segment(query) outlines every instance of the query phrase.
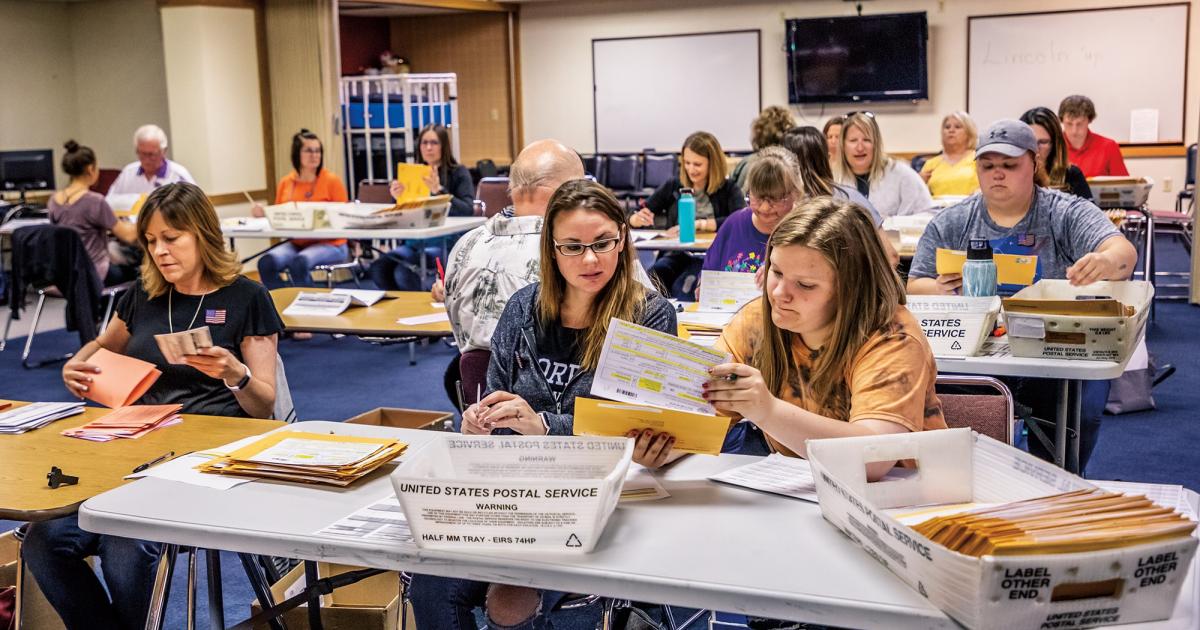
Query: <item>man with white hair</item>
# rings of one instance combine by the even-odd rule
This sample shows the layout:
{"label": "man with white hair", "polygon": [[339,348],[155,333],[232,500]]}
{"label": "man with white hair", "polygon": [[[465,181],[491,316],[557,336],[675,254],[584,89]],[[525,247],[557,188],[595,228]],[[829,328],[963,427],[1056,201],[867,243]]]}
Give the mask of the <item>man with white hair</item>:
{"label": "man with white hair", "polygon": [[165,154],[168,144],[166,133],[158,125],[148,124],[137,129],[134,135],[134,145],[138,160],[125,166],[106,194],[111,206],[116,201],[114,197],[121,195],[139,195],[148,193],[165,184],[184,182],[195,183],[190,173],[181,165],[167,159]]}

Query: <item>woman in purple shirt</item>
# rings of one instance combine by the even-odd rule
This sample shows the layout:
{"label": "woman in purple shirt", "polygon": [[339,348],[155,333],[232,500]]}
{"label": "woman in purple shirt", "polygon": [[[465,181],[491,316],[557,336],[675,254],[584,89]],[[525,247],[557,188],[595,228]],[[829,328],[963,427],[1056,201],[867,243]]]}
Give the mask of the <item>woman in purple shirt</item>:
{"label": "woman in purple shirt", "polygon": [[48,205],[50,220],[55,224],[70,227],[78,232],[101,281],[106,286],[129,280],[136,276],[136,268],[111,264],[108,251],[108,237],[110,232],[126,244],[135,244],[137,239],[136,228],[133,223],[118,220],[104,196],[89,189],[99,179],[99,171],[95,154],[90,148],[69,140],[64,146],[65,151],[61,165],[64,171],[71,179],[67,187],[51,196]]}
{"label": "woman in purple shirt", "polygon": [[723,223],[706,254],[702,269],[706,270],[756,273],[762,264],[768,236],[801,196],[798,163],[793,154],[778,145],[761,149],[746,173],[747,207],[735,212]]}

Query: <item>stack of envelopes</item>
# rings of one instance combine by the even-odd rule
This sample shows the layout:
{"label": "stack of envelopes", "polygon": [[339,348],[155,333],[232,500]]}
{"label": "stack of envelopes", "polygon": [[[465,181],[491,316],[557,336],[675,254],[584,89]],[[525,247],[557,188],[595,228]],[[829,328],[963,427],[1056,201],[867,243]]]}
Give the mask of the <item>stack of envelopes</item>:
{"label": "stack of envelopes", "polygon": [[137,405],[120,407],[105,415],[77,428],[62,431],[62,435],[94,441],[104,442],[121,438],[136,439],[158,428],[173,425],[182,421],[179,415],[181,404],[168,404],[166,405]]}
{"label": "stack of envelopes", "polygon": [[343,486],[347,486],[403,453],[408,445],[395,439],[311,433],[298,431],[276,431],[222,457],[217,458],[198,467],[203,472],[228,474]]}
{"label": "stack of envelopes", "polygon": [[1143,496],[1118,494],[1098,489],[1076,491],[1021,501],[930,519],[914,527],[916,531],[951,550],[974,557],[1073,553],[1125,547],[1190,536],[1197,524],[1169,508],[1158,506]]}
{"label": "stack of envelopes", "polygon": [[29,404],[0,414],[0,434],[18,434],[42,427],[59,419],[78,414],[84,412],[84,404],[80,402],[55,403],[47,402]]}

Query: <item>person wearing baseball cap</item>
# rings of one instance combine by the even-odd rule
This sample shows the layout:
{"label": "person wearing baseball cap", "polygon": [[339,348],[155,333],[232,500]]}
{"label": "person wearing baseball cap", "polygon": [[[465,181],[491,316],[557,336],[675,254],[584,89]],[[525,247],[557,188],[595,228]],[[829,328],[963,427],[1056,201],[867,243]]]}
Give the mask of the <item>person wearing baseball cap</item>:
{"label": "person wearing baseball cap", "polygon": [[[936,267],[937,249],[966,250],[971,239],[988,239],[994,253],[1036,257],[1036,272],[1033,279],[1066,279],[1076,286],[1103,280],[1125,280],[1131,275],[1137,259],[1136,250],[1097,206],[1087,200],[1046,187],[1046,175],[1036,160],[1037,141],[1032,129],[1021,121],[1005,119],[994,122],[981,134],[976,152],[980,192],[936,215],[920,239],[909,274],[907,290],[910,294],[958,294],[962,284],[961,274],[938,274]],[[1083,436],[1080,452],[1081,472],[1094,445],[1108,390],[1108,381],[1087,381],[1083,393]],[[1052,380],[1024,379],[1011,386],[1017,399],[1032,407],[1037,418],[1053,418],[1056,397]],[[1050,452],[1031,439],[1030,451],[1048,460]],[[1015,284],[1000,284],[999,294],[1010,295],[1023,287]]]}

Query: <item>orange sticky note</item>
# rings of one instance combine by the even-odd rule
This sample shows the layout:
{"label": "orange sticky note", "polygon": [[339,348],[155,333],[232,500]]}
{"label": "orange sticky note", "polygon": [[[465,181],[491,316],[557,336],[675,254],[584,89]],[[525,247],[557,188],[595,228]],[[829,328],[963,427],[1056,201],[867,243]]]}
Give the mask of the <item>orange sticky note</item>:
{"label": "orange sticky note", "polygon": [[936,272],[940,275],[961,274],[963,266],[966,260],[966,251],[939,248],[936,251]]}
{"label": "orange sticky note", "polygon": [[84,397],[111,408],[117,408],[134,404],[153,384],[161,375],[161,371],[148,362],[111,352],[101,348],[86,361],[86,362],[100,368],[101,372],[95,375]]}

